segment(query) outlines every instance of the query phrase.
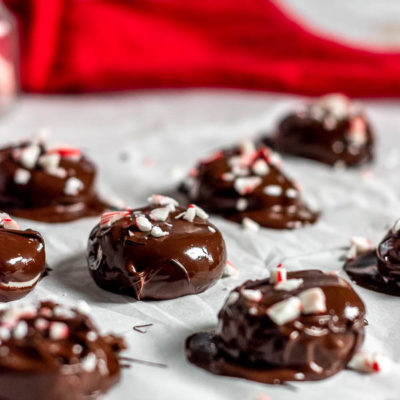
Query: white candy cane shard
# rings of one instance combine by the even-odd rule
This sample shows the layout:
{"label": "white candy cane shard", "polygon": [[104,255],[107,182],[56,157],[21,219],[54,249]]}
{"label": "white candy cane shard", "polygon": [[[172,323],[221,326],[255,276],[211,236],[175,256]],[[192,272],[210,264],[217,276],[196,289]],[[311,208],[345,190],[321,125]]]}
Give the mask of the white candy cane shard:
{"label": "white candy cane shard", "polygon": [[151,231],[153,226],[152,224],[145,216],[141,215],[142,216],[138,216],[135,220],[135,223],[138,229],[143,232],[149,232]]}
{"label": "white candy cane shard", "polygon": [[161,207],[163,208],[158,208],[151,210],[150,214],[150,218],[154,221],[166,221],[166,220],[168,217],[171,210],[167,207]]}
{"label": "white candy cane shard", "polygon": [[236,209],[239,211],[243,211],[247,209],[248,205],[248,203],[247,199],[243,198],[239,198],[237,201],[236,205]]}
{"label": "white candy cane shard", "polygon": [[392,233],[396,233],[400,231],[400,217],[395,223],[392,228]]}
{"label": "white candy cane shard", "polygon": [[75,177],[71,177],[69,178],[68,178],[65,184],[64,191],[65,194],[69,196],[76,196],[84,187],[84,185],[82,181]]}
{"label": "white candy cane shard", "polygon": [[232,291],[226,301],[225,305],[228,306],[233,304],[236,303],[240,296],[238,292],[234,291],[233,292]]}
{"label": "white candy cane shard", "polygon": [[95,354],[93,353],[89,353],[81,362],[82,367],[84,371],[88,372],[92,372],[96,369],[97,363],[97,358]]}
{"label": "white candy cane shard", "polygon": [[68,326],[64,323],[60,322],[51,322],[50,325],[49,331],[49,335],[50,339],[55,340],[59,340],[66,339],[69,335],[69,330]]}
{"label": "white candy cane shard", "polygon": [[260,230],[260,226],[258,223],[251,219],[247,217],[246,217],[242,219],[242,225],[245,230],[247,230],[256,232]]}
{"label": "white candy cane shard", "polygon": [[147,199],[150,204],[161,206],[169,206],[171,211],[175,211],[175,207],[178,206],[178,202],[174,199],[170,197],[162,195],[154,194]]}
{"label": "white candy cane shard", "polygon": [[236,179],[234,183],[234,187],[237,192],[242,195],[248,194],[253,192],[257,186],[258,187],[261,184],[262,180],[261,178],[257,176],[258,177],[241,177]]}
{"label": "white candy cane shard", "polygon": [[223,273],[223,277],[229,277],[238,275],[239,273],[238,269],[228,260],[227,260],[225,265]]}
{"label": "white candy cane shard", "polygon": [[370,240],[364,237],[359,236],[355,236],[351,238],[350,239],[350,248],[346,256],[347,259],[353,259],[360,254],[367,251],[372,250],[373,246]]}
{"label": "white candy cane shard", "polygon": [[197,217],[204,220],[209,218],[209,215],[201,208],[196,205],[194,205],[195,210],[196,214]]}
{"label": "white candy cane shard", "polygon": [[388,360],[384,354],[374,353],[369,354],[365,352],[360,352],[355,354],[348,364],[347,367],[354,370],[361,372],[368,373],[375,373],[380,372],[385,369],[386,365],[388,364]]}
{"label": "white candy cane shard", "polygon": [[339,93],[335,93],[333,94],[326,95],[317,100],[316,104],[325,109],[326,109],[337,118],[340,119],[348,115],[350,103],[348,98],[344,95]]}
{"label": "white candy cane shard", "polygon": [[279,264],[276,268],[272,269],[270,273],[270,277],[269,279],[272,284],[275,284],[286,280],[287,278],[287,272],[286,268],[283,267],[282,264]]}
{"label": "white candy cane shard", "polygon": [[277,283],[274,287],[277,290],[290,291],[298,289],[303,283],[304,282],[303,279],[289,279]]}
{"label": "white candy cane shard", "polygon": [[257,150],[256,149],[254,142],[248,139],[241,141],[240,145],[239,143],[240,151],[243,154],[253,153]]}
{"label": "white candy cane shard", "polygon": [[38,161],[39,165],[45,170],[53,170],[59,167],[59,162],[60,164],[61,157],[59,154],[55,153],[53,154],[47,154],[40,157]]}
{"label": "white candy cane shard", "polygon": [[291,198],[296,198],[298,195],[298,191],[296,189],[292,188],[288,188],[285,193],[286,195],[286,197]]}
{"label": "white candy cane shard", "polygon": [[242,289],[241,294],[247,299],[254,302],[260,302],[263,296],[262,292],[259,290],[246,289]]}
{"label": "white candy cane shard", "polygon": [[234,174],[230,172],[226,172],[221,175],[221,178],[222,180],[227,182],[232,181],[235,179],[235,175]]}
{"label": "white candy cane shard", "polygon": [[278,185],[266,185],[263,190],[264,194],[268,195],[269,196],[280,196],[282,193],[282,187]]}
{"label": "white candy cane shard", "polygon": [[15,171],[14,178],[14,182],[19,185],[26,185],[30,179],[31,177],[31,173],[27,170],[19,168]]}
{"label": "white candy cane shard", "polygon": [[126,217],[130,215],[130,211],[128,210],[126,211],[115,211],[107,212],[101,215],[100,223],[100,227],[110,226],[112,225],[119,220]]}
{"label": "white candy cane shard", "polygon": [[26,322],[24,321],[20,321],[16,326],[13,332],[13,336],[17,339],[22,339],[27,335],[28,331],[28,326]]}
{"label": "white candy cane shard", "polygon": [[270,169],[266,161],[262,159],[259,159],[255,161],[252,166],[252,169],[255,174],[260,176],[264,176],[268,174]]}
{"label": "white candy cane shard", "polygon": [[6,229],[20,230],[19,224],[15,221],[6,213],[0,213],[0,226]]}
{"label": "white candy cane shard", "polygon": [[165,231],[163,231],[160,227],[156,226],[153,226],[151,230],[151,236],[158,238],[163,237],[169,235],[169,232]]}
{"label": "white candy cane shard", "polygon": [[327,311],[326,302],[326,297],[324,293],[321,288],[311,288],[301,292],[298,296],[301,301],[304,314],[314,314],[323,313]]}
{"label": "white candy cane shard", "polygon": [[21,151],[16,153],[18,158],[20,162],[24,167],[28,169],[32,169],[34,168],[36,164],[41,151],[39,146],[33,144],[21,149],[17,149]]}
{"label": "white candy cane shard", "polygon": [[275,324],[279,325],[279,326],[296,319],[300,316],[302,308],[302,303],[298,297],[293,296],[275,304],[267,309],[266,313]]}

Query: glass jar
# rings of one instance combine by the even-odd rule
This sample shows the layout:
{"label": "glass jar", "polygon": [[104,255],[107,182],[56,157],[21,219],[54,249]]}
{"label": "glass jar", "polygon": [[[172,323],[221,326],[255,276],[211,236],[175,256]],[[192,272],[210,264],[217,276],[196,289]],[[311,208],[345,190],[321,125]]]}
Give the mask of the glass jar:
{"label": "glass jar", "polygon": [[19,89],[18,56],[18,41],[17,24],[15,19],[0,0],[0,114],[9,108],[13,103],[16,98]]}

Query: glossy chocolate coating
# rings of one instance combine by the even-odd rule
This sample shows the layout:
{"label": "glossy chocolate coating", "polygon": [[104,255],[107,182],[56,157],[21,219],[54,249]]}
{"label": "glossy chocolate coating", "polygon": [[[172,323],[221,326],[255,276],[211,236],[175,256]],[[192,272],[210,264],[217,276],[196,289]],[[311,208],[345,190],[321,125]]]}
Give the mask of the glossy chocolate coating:
{"label": "glossy chocolate coating", "polygon": [[[221,151],[209,160],[201,161],[196,169],[195,176],[182,185],[181,189],[187,193],[190,201],[195,203],[212,213],[220,214],[230,220],[241,223],[244,218],[249,218],[264,227],[279,229],[291,229],[316,222],[319,214],[311,211],[303,202],[299,190],[294,183],[281,171],[277,154],[273,153],[267,147],[261,146],[251,152],[247,152],[238,147]],[[243,194],[237,191],[237,180],[259,178],[259,183],[253,190]],[[253,169],[257,162],[267,166],[267,172],[263,175],[255,173]],[[232,167],[232,160],[243,158],[244,163]],[[267,188],[272,188],[271,194],[266,193]],[[242,175],[241,168],[248,173]],[[237,173],[232,172],[236,167]],[[228,174],[230,180],[225,179]]]}
{"label": "glossy chocolate coating", "polygon": [[224,241],[220,232],[211,224],[207,220],[197,217],[191,222],[181,218],[176,219],[185,209],[178,207],[172,211],[164,222],[154,222],[155,226],[159,227],[169,235],[162,237],[152,237],[149,232],[141,232],[135,224],[135,217],[141,215],[149,217],[151,211],[158,207],[154,205],[131,211],[128,216],[105,228],[98,225],[91,232],[88,245],[88,262],[90,273],[97,284],[104,289],[117,293],[130,295],[139,300],[144,299],[169,299],[202,292],[212,285],[221,277],[226,261],[226,250]]}
{"label": "glossy chocolate coating", "polygon": [[28,229],[29,230],[8,229],[4,227],[0,227],[0,301],[8,301],[15,300],[24,296],[32,290],[45,271],[45,247],[43,238],[38,232]]}
{"label": "glossy chocolate coating", "polygon": [[[249,281],[233,291],[239,295],[233,303],[228,300],[220,312],[218,327],[215,335],[205,333],[195,334],[187,339],[186,347],[189,360],[200,367],[217,374],[240,377],[261,382],[278,384],[288,381],[320,380],[333,375],[343,369],[362,344],[364,336],[364,321],[365,311],[364,304],[348,283],[341,278],[315,270],[307,270],[288,273],[288,279],[303,279],[303,286],[292,291],[276,290],[269,280]],[[266,314],[268,308],[290,297],[298,294],[309,288],[321,288],[326,298],[326,311],[318,314],[301,314],[297,319],[278,325]],[[262,291],[262,299],[257,303],[245,296],[242,291],[249,289]]]}
{"label": "glossy chocolate coating", "polygon": [[348,259],[343,267],[352,280],[361,286],[371,290],[395,296],[400,296],[400,231],[393,228],[387,234],[375,250],[366,251],[359,254],[353,259]]}
{"label": "glossy chocolate coating", "polygon": [[311,159],[330,165],[338,163],[350,167],[358,166],[370,162],[373,158],[373,152],[374,138],[371,127],[362,110],[343,96],[331,95],[306,105],[298,111],[289,113],[280,123],[275,137],[265,139],[265,143],[270,145],[279,152]]}
{"label": "glossy chocolate coating", "polygon": [[[61,156],[56,171],[51,171],[40,164],[41,157],[51,154],[44,143],[39,141],[27,141],[16,145],[0,149],[0,208],[17,217],[46,222],[65,222],[88,216],[98,215],[107,207],[98,199],[94,190],[94,184],[96,171],[93,163],[83,156],[77,158]],[[31,165],[23,163],[16,155],[19,151],[33,147],[38,146],[39,153]],[[66,189],[71,178],[80,185],[76,190],[69,193]],[[20,181],[18,177],[21,172],[29,177]]]}
{"label": "glossy chocolate coating", "polygon": [[106,390],[119,380],[120,374],[120,367],[117,353],[125,347],[122,339],[111,335],[102,337],[89,318],[76,309],[71,309],[48,301],[40,303],[40,307],[28,306],[17,306],[0,312],[1,341],[0,354],[0,398],[11,400],[27,399],[27,392],[30,399],[53,400],[82,400],[95,397]]}

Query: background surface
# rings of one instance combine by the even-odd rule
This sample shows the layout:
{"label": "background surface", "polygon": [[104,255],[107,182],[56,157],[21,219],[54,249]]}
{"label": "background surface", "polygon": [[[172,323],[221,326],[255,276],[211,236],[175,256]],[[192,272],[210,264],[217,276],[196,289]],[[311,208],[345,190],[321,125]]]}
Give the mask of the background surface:
{"label": "background surface", "polygon": [[[151,302],[137,302],[130,298],[109,293],[98,288],[89,276],[84,256],[88,234],[99,219],[92,218],[66,224],[50,225],[21,220],[22,228],[33,227],[43,233],[46,243],[48,264],[53,270],[23,302],[51,298],[69,305],[82,298],[92,306],[94,320],[103,332],[114,332],[124,336],[129,346],[125,355],[169,365],[165,369],[136,364],[123,372],[121,382],[104,397],[108,400],[132,399],[151,400],[159,399],[194,400],[254,400],[261,395],[268,395],[272,400],[329,399],[398,400],[400,386],[399,299],[357,288],[367,307],[367,345],[370,349],[385,352],[393,361],[391,372],[374,375],[362,375],[346,370],[330,379],[315,383],[294,383],[287,388],[264,385],[243,380],[212,375],[188,363],[184,353],[184,340],[190,333],[215,327],[217,313],[231,289],[250,278],[266,277],[270,268],[283,261],[288,269],[318,268],[325,271],[341,269],[340,259],[351,235],[365,235],[377,244],[400,213],[400,188],[398,184],[400,103],[395,101],[367,102],[368,112],[378,134],[377,160],[372,170],[338,171],[310,161],[285,159],[285,170],[301,183],[310,202],[323,212],[321,219],[315,226],[293,231],[276,231],[263,229],[259,232],[245,232],[239,226],[215,217],[210,218],[222,231],[226,240],[229,259],[239,268],[238,278],[225,278],[205,293],[169,301]],[[230,91],[202,91],[156,92],[104,97],[45,97],[25,96],[0,123],[2,145],[24,137],[42,127],[50,127],[54,141],[66,142],[81,148],[97,163],[99,170],[98,187],[103,196],[120,195],[133,207],[143,205],[150,194],[171,192],[185,172],[210,151],[243,138],[257,136],[260,132],[271,130],[279,117],[301,98]],[[135,332],[132,326],[153,323],[146,334]]]}

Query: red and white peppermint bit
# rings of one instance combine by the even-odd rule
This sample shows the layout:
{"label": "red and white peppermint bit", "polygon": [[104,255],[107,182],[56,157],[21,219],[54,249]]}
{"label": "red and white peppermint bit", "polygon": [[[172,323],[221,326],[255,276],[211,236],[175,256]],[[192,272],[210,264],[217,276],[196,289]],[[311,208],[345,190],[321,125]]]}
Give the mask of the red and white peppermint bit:
{"label": "red and white peppermint bit", "polygon": [[92,372],[96,369],[97,363],[97,358],[95,354],[93,353],[89,353],[81,362],[82,367],[84,371],[88,372]]}
{"label": "red and white peppermint bit", "polygon": [[81,159],[82,155],[81,151],[79,149],[71,147],[65,146],[62,146],[54,148],[48,150],[46,154],[56,154],[60,156],[62,158],[78,161]]}
{"label": "red and white peppermint bit", "polygon": [[161,207],[163,208],[158,208],[151,210],[150,214],[150,218],[154,221],[160,221],[164,222],[168,218],[170,211],[171,211],[169,207]]}
{"label": "red and white peppermint bit", "polygon": [[64,193],[69,196],[76,196],[84,187],[84,185],[82,181],[75,177],[70,177],[70,179],[69,177],[65,183],[64,192]]}
{"label": "red and white peppermint bit", "polygon": [[295,296],[286,299],[275,304],[268,308],[266,312],[272,321],[279,326],[296,319],[300,316],[302,308],[302,304],[299,298]]}
{"label": "red and white peppermint bit", "polygon": [[55,340],[59,340],[66,339],[69,335],[69,329],[67,325],[65,323],[61,322],[51,322],[50,324],[49,331],[49,335],[50,339]]}
{"label": "red and white peppermint bit", "polygon": [[193,204],[189,205],[188,209],[183,213],[182,218],[190,222],[193,222],[196,216],[196,210]]}
{"label": "red and white peppermint bit", "polygon": [[303,314],[314,314],[323,313],[327,311],[326,302],[326,296],[321,288],[311,288],[301,292],[298,296],[301,301],[303,308]]}
{"label": "red and white peppermint bit", "polygon": [[22,339],[27,335],[28,331],[28,326],[26,322],[22,320],[23,321],[19,321],[13,331],[13,337],[17,339]]}
{"label": "red and white peppermint bit", "polygon": [[234,187],[237,192],[242,195],[248,194],[251,193],[261,184],[262,180],[261,178],[257,176],[258,177],[252,176],[254,177],[241,177],[236,179],[234,183]]}
{"label": "red and white peppermint bit", "polygon": [[292,188],[288,188],[285,193],[286,197],[290,198],[294,198],[298,197],[298,191],[296,189]]}
{"label": "red and white peppermint bit", "polygon": [[247,217],[246,217],[242,219],[242,225],[243,229],[256,232],[260,230],[260,225],[255,221]]}
{"label": "red and white peppermint bit", "polygon": [[246,289],[242,289],[241,294],[247,299],[254,302],[260,302],[263,296],[262,292],[259,290]]}
{"label": "red and white peppermint bit", "polygon": [[243,154],[253,153],[257,150],[253,141],[249,139],[244,139],[246,140],[242,140],[239,144],[240,152]]}
{"label": "red and white peppermint bit", "polygon": [[228,172],[221,174],[221,179],[224,181],[232,181],[236,178],[235,177],[234,173]]}
{"label": "red and white peppermint bit", "polygon": [[234,291],[232,292],[231,292],[227,299],[225,303],[226,306],[232,305],[232,304],[236,303],[240,296],[238,292]]}
{"label": "red and white peppermint bit", "polygon": [[347,367],[354,370],[361,372],[368,373],[375,373],[380,372],[385,369],[388,362],[387,357],[383,354],[377,353],[373,353],[369,354],[365,352],[360,352],[355,354],[348,364]]}
{"label": "red and white peppermint bit", "polygon": [[367,139],[367,135],[366,124],[363,118],[361,117],[356,117],[351,120],[350,125],[349,131],[347,133],[346,137],[350,140],[352,144],[359,147],[364,145],[366,143]]}
{"label": "red and white peppermint bit", "polygon": [[214,154],[207,158],[201,160],[201,163],[204,164],[208,164],[213,162],[223,157],[223,153],[222,151],[218,151],[214,153]]}
{"label": "red and white peppermint bit", "polygon": [[49,170],[53,170],[59,167],[59,165],[61,158],[59,154],[53,153],[55,154],[48,154],[44,155],[39,158],[38,163],[45,171]]}
{"label": "red and white peppermint bit", "polygon": [[350,247],[348,252],[346,256],[348,260],[349,259],[353,259],[362,253],[373,249],[373,247],[371,241],[367,238],[359,236],[355,236],[351,238],[350,239]]}
{"label": "red and white peppermint bit", "polygon": [[159,227],[157,226],[153,226],[151,230],[151,236],[158,238],[166,236],[168,236],[170,232],[164,231]]}
{"label": "red and white peppermint bit", "polygon": [[31,173],[27,170],[25,169],[19,168],[15,171],[14,178],[14,182],[19,185],[26,185],[29,181],[31,177]]}
{"label": "red and white peppermint bit", "polygon": [[275,152],[271,152],[269,156],[269,163],[274,166],[278,168],[281,168],[283,164],[283,162],[281,157],[279,154]]}
{"label": "red and white peppermint bit", "polygon": [[252,166],[252,171],[257,175],[264,176],[268,174],[270,169],[266,161],[262,159],[259,159],[255,161]]}
{"label": "red and white peppermint bit", "polygon": [[269,279],[272,284],[274,284],[285,281],[287,278],[287,272],[286,268],[284,268],[282,264],[279,264],[276,268],[272,269],[270,273],[270,277]]}
{"label": "red and white peppermint bit", "polygon": [[400,219],[398,219],[395,223],[392,228],[392,233],[396,233],[400,231]]}
{"label": "red and white peppermint bit", "polygon": [[235,266],[228,260],[227,260],[225,265],[223,273],[223,277],[228,277],[235,276],[239,274],[239,272],[236,266]]}
{"label": "red and white peppermint bit", "polygon": [[174,199],[170,197],[162,195],[156,194],[154,194],[147,199],[150,204],[161,206],[169,206],[169,207],[171,211],[175,211],[175,206],[178,206],[178,202]]}
{"label": "red and white peppermint bit", "polygon": [[196,205],[194,205],[195,210],[196,212],[196,216],[199,218],[204,220],[209,218],[209,216],[203,209]]}
{"label": "red and white peppermint bit", "polygon": [[298,289],[304,282],[303,279],[290,279],[275,283],[277,284],[273,287],[277,290],[290,291]]}
{"label": "red and white peppermint bit", "polygon": [[14,150],[13,155],[13,157],[21,163],[24,167],[28,169],[32,169],[34,168],[36,164],[41,151],[39,146],[35,144],[31,144],[23,148],[19,148]]}
{"label": "red and white peppermint bit", "polygon": [[140,231],[145,232],[149,232],[151,231],[153,226],[151,222],[143,215],[141,215],[135,218],[135,224]]}
{"label": "red and white peppermint bit", "polygon": [[101,215],[100,223],[100,227],[110,226],[119,220],[126,217],[130,215],[130,210],[125,210],[127,211],[113,211],[107,212]]}
{"label": "red and white peppermint bit", "polygon": [[247,199],[243,198],[239,198],[236,203],[236,208],[238,211],[242,211],[246,210],[248,206],[248,202]]}
{"label": "red and white peppermint bit", "polygon": [[333,94],[329,94],[321,97],[315,104],[325,109],[330,113],[334,115],[338,120],[348,115],[350,108],[350,101],[348,97],[340,93],[335,93]]}
{"label": "red and white peppermint bit", "polygon": [[6,229],[19,230],[20,228],[18,223],[14,220],[6,213],[0,213],[0,226]]}
{"label": "red and white peppermint bit", "polygon": [[49,321],[43,318],[38,318],[34,323],[35,328],[39,330],[39,331],[43,331],[47,329],[49,326]]}
{"label": "red and white peppermint bit", "polygon": [[278,185],[266,185],[263,190],[264,194],[268,195],[269,196],[280,196],[282,193],[282,187]]}

